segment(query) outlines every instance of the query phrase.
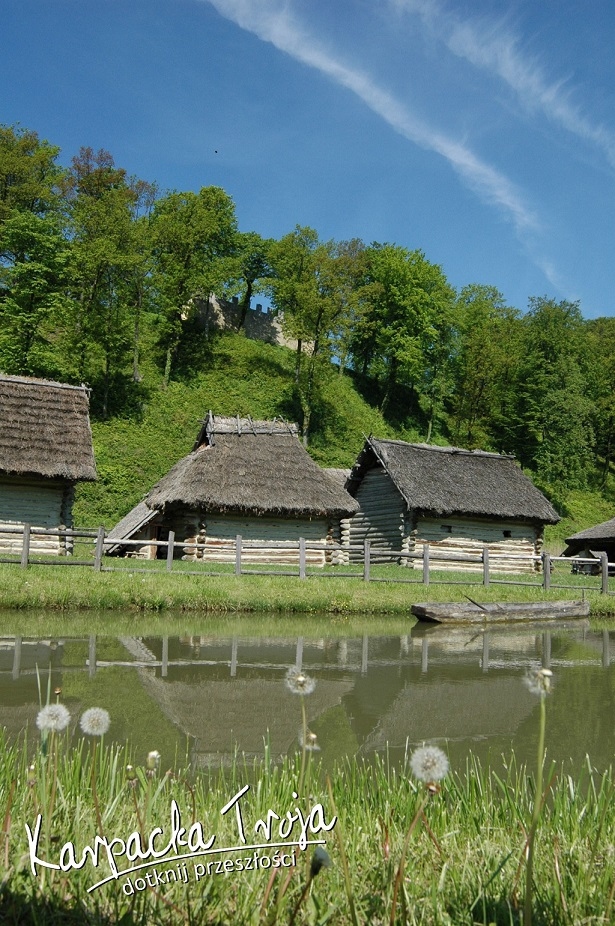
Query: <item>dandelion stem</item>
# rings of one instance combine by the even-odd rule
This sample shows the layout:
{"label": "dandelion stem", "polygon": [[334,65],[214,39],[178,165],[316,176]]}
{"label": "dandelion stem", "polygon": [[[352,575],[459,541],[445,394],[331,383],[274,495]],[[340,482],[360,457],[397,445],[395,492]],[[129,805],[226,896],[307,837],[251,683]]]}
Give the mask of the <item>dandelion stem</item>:
{"label": "dandelion stem", "polygon": [[390,918],[390,924],[393,926],[395,919],[398,893],[403,880],[405,865],[405,861],[411,836],[419,820],[423,816],[424,810],[429,799],[430,793],[427,789],[425,794],[414,817],[406,834],[403,846],[394,886],[394,890]]}
{"label": "dandelion stem", "polygon": [[537,762],[537,771],[532,818],[527,840],[527,857],[523,926],[531,926],[532,920],[532,901],[534,850],[535,836],[540,817],[542,806],[542,798],[545,732],[546,724],[546,693],[542,692],[540,696],[540,720]]}
{"label": "dandelion stem", "polygon": [[97,760],[97,747],[98,743],[95,738],[93,745],[92,756],[91,785],[97,823],[98,830],[101,837],[104,837],[97,787],[96,760]]}
{"label": "dandelion stem", "polygon": [[298,794],[301,795],[302,793],[305,774],[306,759],[307,727],[307,722],[305,700],[303,696],[301,696],[302,722],[302,728],[303,732],[302,737],[302,753],[300,775],[298,787]]}

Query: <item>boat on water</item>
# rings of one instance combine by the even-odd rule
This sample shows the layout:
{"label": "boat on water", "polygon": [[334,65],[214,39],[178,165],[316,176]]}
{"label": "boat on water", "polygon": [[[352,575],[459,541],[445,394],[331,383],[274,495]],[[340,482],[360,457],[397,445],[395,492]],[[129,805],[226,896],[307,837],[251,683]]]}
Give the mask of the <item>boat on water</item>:
{"label": "boat on water", "polygon": [[537,622],[588,617],[590,608],[589,600],[571,600],[513,603],[480,603],[471,601],[467,603],[419,603],[411,606],[411,612],[419,621],[441,623],[476,623],[485,624],[509,622]]}

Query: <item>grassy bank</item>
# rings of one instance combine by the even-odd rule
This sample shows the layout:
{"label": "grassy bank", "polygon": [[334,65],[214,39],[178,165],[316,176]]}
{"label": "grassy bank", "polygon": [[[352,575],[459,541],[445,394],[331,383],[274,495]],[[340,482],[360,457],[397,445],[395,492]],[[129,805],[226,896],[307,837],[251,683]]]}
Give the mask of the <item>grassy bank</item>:
{"label": "grassy bank", "polygon": [[[406,614],[412,603],[422,601],[465,601],[468,596],[481,602],[549,600],[582,597],[586,585],[599,590],[599,579],[566,575],[562,581],[571,588],[542,591],[539,576],[530,580],[537,585],[492,584],[483,588],[479,577],[465,573],[434,573],[429,587],[422,584],[420,576],[398,567],[377,567],[371,571],[374,578],[413,578],[412,582],[375,581],[367,583],[358,578],[341,578],[321,572],[306,579],[263,575],[236,576],[228,571],[215,576],[192,575],[181,569],[169,574],[158,564],[158,570],[132,571],[125,561],[125,567],[115,572],[97,572],[87,567],[32,566],[24,570],[15,565],[0,565],[0,610],[42,610],[61,611],[87,609],[132,612],[162,612],[172,610],[207,613],[261,612],[352,614],[371,613]],[[592,591],[584,593],[590,597],[593,615],[615,614],[615,598]],[[519,576],[518,582],[528,583],[528,576]]]}
{"label": "grassy bank", "polygon": [[[535,779],[510,756],[503,777],[489,771],[468,756],[466,768],[452,770],[432,795],[407,769],[395,773],[382,760],[369,767],[354,761],[338,766],[329,791],[316,766],[299,756],[276,766],[266,757],[247,768],[238,757],[231,770],[213,780],[168,768],[173,759],[128,755],[124,749],[68,739],[65,733],[51,733],[32,761],[24,749],[1,742],[0,805],[3,820],[5,872],[0,889],[0,919],[7,924],[93,923],[134,925],[191,924],[357,923],[454,924],[522,924],[526,846],[535,797]],[[575,780],[564,774],[546,774],[546,799],[534,842],[532,914],[533,926],[611,923],[615,877],[615,851],[611,837],[615,826],[615,781],[610,771],[600,778],[593,773],[589,765]],[[216,835],[215,847],[240,846],[240,851],[190,858],[185,867],[187,881],[152,884],[135,880],[154,870],[161,875],[179,866],[163,857],[156,864],[109,882],[89,894],[87,889],[110,874],[104,850],[96,868],[88,860],[80,870],[61,871],[39,868],[32,874],[25,824],[33,828],[40,812],[41,826],[36,858],[57,863],[63,844],[72,842],[78,855],[98,836],[126,840],[130,833],[141,833],[145,843],[155,826],[164,829],[155,847],[168,844],[172,800],[176,801],[185,827],[201,823],[204,835]],[[311,848],[304,854],[295,848],[294,866],[238,871],[234,860],[255,854],[242,846],[235,811],[222,815],[221,808],[248,783],[252,787],[241,800],[242,822],[247,846],[270,843],[258,855],[274,857],[279,834],[266,838],[253,827],[273,809],[281,818],[298,807],[304,816],[321,803],[326,823],[340,816],[332,831],[309,836],[324,839],[331,863],[310,880]],[[194,865],[210,860],[230,860],[226,872],[202,874]],[[296,820],[287,842],[299,838],[301,822]],[[124,857],[120,870],[131,867]]]}

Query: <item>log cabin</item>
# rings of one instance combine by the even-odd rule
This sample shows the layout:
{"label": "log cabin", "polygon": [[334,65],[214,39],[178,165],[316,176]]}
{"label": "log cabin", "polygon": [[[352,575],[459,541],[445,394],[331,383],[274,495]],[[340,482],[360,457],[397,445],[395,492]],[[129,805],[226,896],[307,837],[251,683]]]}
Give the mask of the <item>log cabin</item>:
{"label": "log cabin", "polygon": [[67,538],[37,533],[35,529],[68,528],[73,527],[72,510],[76,482],[96,480],[96,473],[89,417],[89,396],[86,388],[44,380],[0,374],[0,550],[5,553],[17,554],[21,552],[22,538],[20,534],[1,531],[3,527],[22,527],[25,522],[31,525],[30,550],[35,553],[67,555],[72,552],[72,545]]}
{"label": "log cabin", "polygon": [[[423,546],[428,543],[434,567],[477,571],[483,568],[478,558],[486,546],[493,555],[491,564],[493,571],[514,572],[532,572],[541,569],[537,558],[541,551],[545,524],[557,523],[560,517],[545,497],[523,473],[513,457],[480,451],[370,438],[366,441],[346,483],[346,487],[361,507],[348,524],[351,545],[361,545],[369,538],[374,561],[378,562],[378,551],[411,553],[417,558],[400,560],[415,568],[422,568]],[[470,554],[474,561],[461,564],[451,558]],[[381,561],[394,562],[391,558],[380,557]]]}
{"label": "log cabin", "polygon": [[[566,539],[567,546],[562,555],[566,556],[586,558],[590,559],[596,558],[595,554],[606,553],[609,564],[615,563],[615,518],[581,531]],[[578,567],[578,571],[585,572],[598,572],[600,567],[598,561],[594,568],[589,563]],[[612,567],[608,567],[610,572]]]}
{"label": "log cabin", "polygon": [[[216,417],[210,412],[203,424],[191,453],[179,461],[152,489],[143,501],[112,529],[111,537],[144,541],[135,554],[145,558],[155,558],[157,548],[147,540],[167,540],[170,529],[183,544],[176,555],[191,561],[235,562],[236,535],[243,537],[242,561],[246,563],[299,562],[298,542],[303,537],[308,543],[331,544],[331,552],[306,548],[306,564],[319,566],[340,561],[342,554],[332,548],[340,542],[340,520],[353,514],[358,508],[358,503],[311,459],[299,440],[296,425],[281,421],[258,421],[247,418]],[[293,548],[266,550],[250,549],[250,542],[278,543],[295,541]],[[129,549],[119,543],[108,550],[113,553],[125,552]]]}

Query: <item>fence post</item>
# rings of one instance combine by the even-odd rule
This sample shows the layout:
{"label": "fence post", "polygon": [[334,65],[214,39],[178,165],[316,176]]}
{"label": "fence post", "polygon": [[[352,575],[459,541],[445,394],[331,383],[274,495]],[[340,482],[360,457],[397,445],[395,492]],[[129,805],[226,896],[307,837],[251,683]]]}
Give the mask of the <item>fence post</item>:
{"label": "fence post", "polygon": [[366,583],[370,581],[370,559],[371,543],[367,538],[364,542],[364,562],[363,579]]}
{"label": "fence post", "polygon": [[97,571],[101,571],[102,567],[102,561],[104,549],[105,531],[105,527],[99,526],[97,533],[97,537],[95,549],[94,568]]}
{"label": "fence post", "polygon": [[23,538],[22,543],[21,564],[22,568],[27,568],[28,564],[30,543],[30,531],[31,527],[29,523],[25,522],[23,526]]}
{"label": "fence post", "polygon": [[490,586],[490,571],[489,552],[489,548],[486,543],[483,548],[483,586]]}
{"label": "fence post", "polygon": [[167,545],[166,570],[171,571],[173,567],[174,549],[175,536],[175,532],[169,529]]}
{"label": "fence post", "polygon": [[601,568],[601,594],[608,594],[608,556],[606,552],[600,552]]}
{"label": "fence post", "polygon": [[543,578],[543,587],[545,591],[550,588],[551,572],[551,558],[549,552],[543,552],[542,556]]}
{"label": "fence post", "polygon": [[430,555],[429,544],[425,543],[423,545],[423,585],[429,585],[430,581]]}
{"label": "fence post", "polygon": [[299,542],[299,575],[300,579],[306,579],[306,542],[304,537],[300,537]]}
{"label": "fence post", "polygon": [[236,537],[236,546],[235,569],[235,575],[240,577],[241,573],[241,566],[242,544],[242,537],[239,533]]}

